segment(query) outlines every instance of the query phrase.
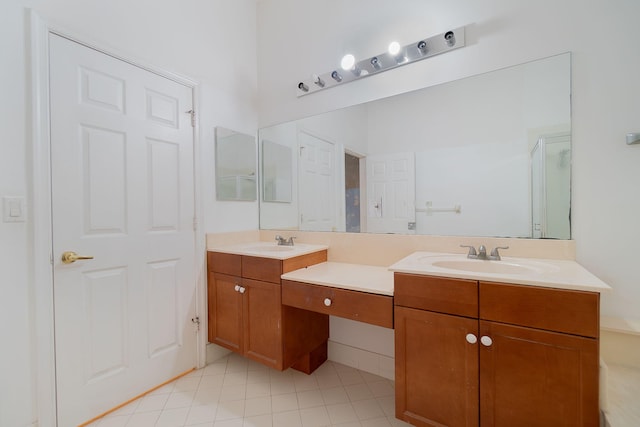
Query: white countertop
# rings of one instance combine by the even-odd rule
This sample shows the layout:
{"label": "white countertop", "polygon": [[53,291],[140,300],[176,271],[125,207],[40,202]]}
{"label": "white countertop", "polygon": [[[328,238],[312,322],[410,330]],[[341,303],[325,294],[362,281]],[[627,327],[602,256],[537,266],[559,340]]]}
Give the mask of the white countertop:
{"label": "white countertop", "polygon": [[392,296],[394,291],[393,273],[385,267],[374,266],[333,262],[325,262],[287,273],[281,276],[282,279],[338,288],[371,293]]}
{"label": "white countertop", "polygon": [[207,247],[208,251],[220,252],[238,255],[242,255],[269,258],[283,260],[319,251],[328,249],[328,246],[322,245],[297,243],[292,246],[277,245],[275,242],[265,242],[260,241],[256,242],[219,246]]}
{"label": "white countertop", "polygon": [[[450,254],[431,252],[415,252],[389,267],[389,271],[405,273],[498,282],[596,292],[602,292],[612,290],[609,286],[576,262],[567,260],[537,259],[505,257],[500,261],[468,260],[464,254]],[[462,269],[441,267],[444,265],[459,265]],[[491,269],[504,270],[499,272],[492,272]]]}

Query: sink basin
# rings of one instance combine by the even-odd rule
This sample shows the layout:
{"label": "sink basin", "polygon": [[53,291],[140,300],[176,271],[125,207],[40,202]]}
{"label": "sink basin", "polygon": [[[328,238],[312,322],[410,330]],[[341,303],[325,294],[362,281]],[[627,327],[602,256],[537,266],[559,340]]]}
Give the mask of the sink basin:
{"label": "sink basin", "polygon": [[398,273],[413,274],[462,279],[481,280],[493,282],[540,286],[601,292],[610,289],[605,283],[591,274],[576,262],[572,260],[514,257],[506,256],[499,260],[480,260],[467,258],[465,254],[418,251],[411,254],[390,266],[388,270]]}
{"label": "sink basin", "polygon": [[486,260],[470,259],[460,255],[429,255],[414,258],[416,264],[428,269],[432,269],[442,272],[480,274],[517,276],[539,275],[557,270],[557,267],[547,262],[528,259],[504,257],[501,261],[491,260]]}
{"label": "sink basin", "polygon": [[461,260],[445,260],[432,262],[431,264],[435,267],[443,268],[453,270],[460,270],[470,272],[504,274],[524,274],[539,273],[542,269],[526,265],[502,261],[493,261],[466,259]]}

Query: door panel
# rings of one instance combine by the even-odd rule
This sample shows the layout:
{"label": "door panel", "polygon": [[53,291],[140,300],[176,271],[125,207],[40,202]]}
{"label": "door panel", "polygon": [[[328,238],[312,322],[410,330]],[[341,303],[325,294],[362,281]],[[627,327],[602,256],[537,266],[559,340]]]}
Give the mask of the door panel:
{"label": "door panel", "polygon": [[478,425],[478,344],[467,343],[466,334],[473,334],[477,336],[478,328],[477,320],[396,306],[395,312],[396,402],[396,417],[418,426],[457,426],[466,427]]}
{"label": "door panel", "polygon": [[[59,426],[77,425],[195,366],[196,336],[190,320],[195,314],[195,289],[193,155],[193,131],[187,111],[192,110],[192,90],[187,87],[56,35],[50,35],[50,72],[52,195],[56,377]],[[60,260],[65,250],[95,257],[65,265]]]}
{"label": "door panel", "polygon": [[242,294],[236,290],[236,286],[242,286],[242,279],[235,277],[217,273],[209,273],[209,282],[208,294],[209,302],[208,306],[209,326],[209,342],[217,344],[234,351],[241,353],[245,350],[242,345],[243,316],[242,309]]}
{"label": "door panel", "polygon": [[246,289],[243,302],[244,319],[245,323],[244,334],[245,353],[248,357],[278,369],[282,369],[282,316],[280,284],[271,283],[247,279],[243,279],[243,285]]}
{"label": "door panel", "polygon": [[598,374],[598,341],[594,339],[480,320],[480,335],[491,337],[491,346],[480,345],[480,375],[481,425],[502,426],[507,427],[520,425],[545,427],[551,425],[556,426],[595,427],[599,425]]}

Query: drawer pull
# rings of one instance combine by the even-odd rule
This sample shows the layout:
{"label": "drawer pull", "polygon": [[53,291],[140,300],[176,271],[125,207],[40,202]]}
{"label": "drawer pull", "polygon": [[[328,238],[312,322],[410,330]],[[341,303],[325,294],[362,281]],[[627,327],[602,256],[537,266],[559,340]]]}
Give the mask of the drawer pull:
{"label": "drawer pull", "polygon": [[333,301],[329,298],[325,298],[324,301],[324,305],[328,307],[331,306],[332,302]]}
{"label": "drawer pull", "polygon": [[487,347],[491,346],[492,344],[492,339],[488,336],[482,336],[480,340],[483,345]]}
{"label": "drawer pull", "polygon": [[246,288],[244,287],[240,287],[239,292],[242,294],[244,294],[246,290]]}
{"label": "drawer pull", "polygon": [[235,291],[238,292],[239,292],[241,287],[237,284],[236,284],[234,288]]}
{"label": "drawer pull", "polygon": [[477,337],[473,334],[470,333],[466,335],[466,341],[471,344],[476,344],[477,342]]}

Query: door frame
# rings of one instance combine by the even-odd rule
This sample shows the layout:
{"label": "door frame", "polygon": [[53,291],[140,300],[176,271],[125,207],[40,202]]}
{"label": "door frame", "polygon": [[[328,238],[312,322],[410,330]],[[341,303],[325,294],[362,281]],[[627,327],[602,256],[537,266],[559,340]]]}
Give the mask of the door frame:
{"label": "door frame", "polygon": [[[27,14],[29,45],[27,72],[30,79],[29,115],[31,120],[30,156],[31,180],[29,199],[32,214],[31,241],[32,245],[31,262],[31,296],[34,302],[32,309],[34,324],[31,337],[32,349],[31,358],[35,376],[33,383],[36,389],[33,395],[36,400],[38,425],[57,426],[57,417],[53,276],[51,174],[49,80],[49,34],[55,34],[190,88],[192,92],[194,110],[199,112],[201,86],[196,80],[167,71],[139,60],[102,47],[101,43],[92,41],[82,35],[78,35],[51,24],[32,9],[25,8]],[[201,156],[200,126],[197,113],[193,130],[194,208],[195,263],[196,311],[201,320],[200,328],[196,338],[196,367],[201,368],[206,364],[206,321],[203,315],[206,311],[206,274],[205,255],[206,242],[201,219],[204,215],[202,197],[202,165],[197,161]]]}

